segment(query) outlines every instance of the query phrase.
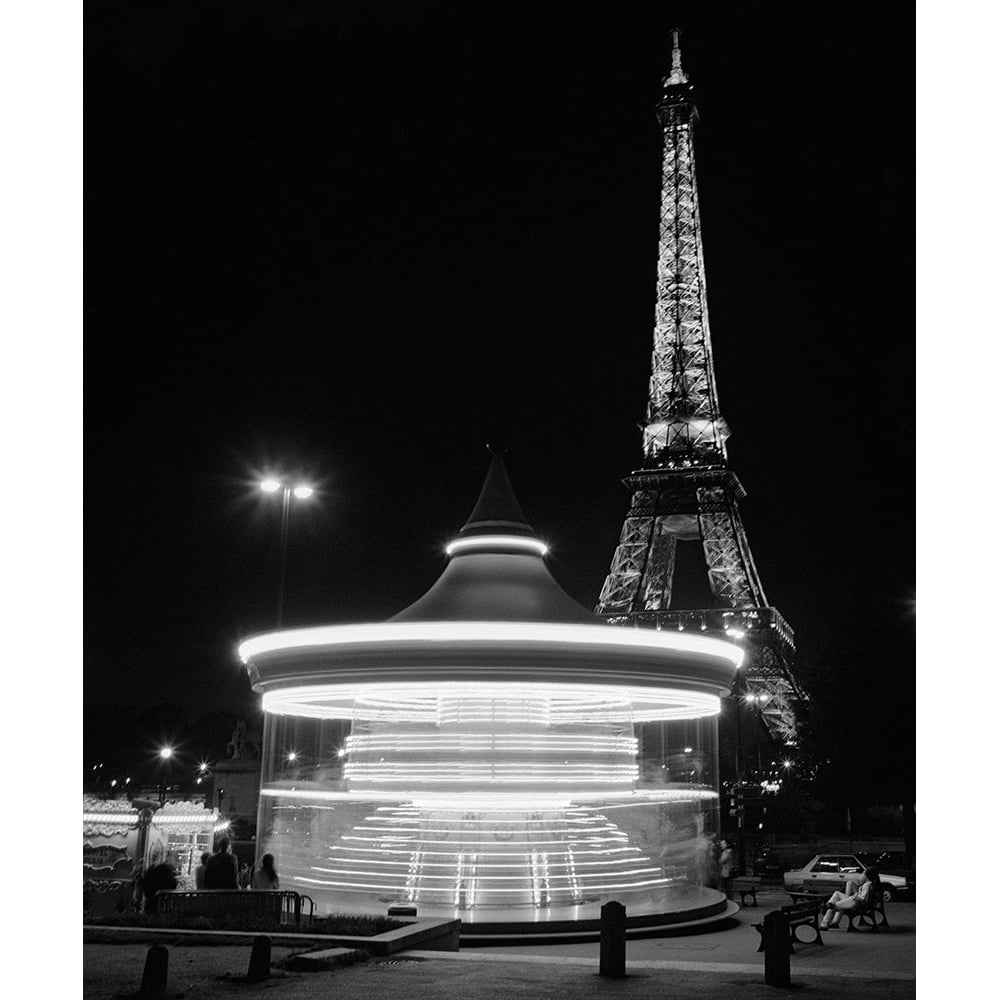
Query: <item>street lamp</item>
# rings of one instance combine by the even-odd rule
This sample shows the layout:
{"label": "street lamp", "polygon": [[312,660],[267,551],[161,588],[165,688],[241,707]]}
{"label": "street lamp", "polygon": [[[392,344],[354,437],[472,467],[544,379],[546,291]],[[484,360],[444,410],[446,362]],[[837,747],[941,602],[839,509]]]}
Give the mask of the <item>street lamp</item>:
{"label": "street lamp", "polygon": [[762,719],[762,715],[764,707],[771,698],[771,695],[764,693],[749,693],[745,695],[745,700],[748,704],[755,705],[757,709],[757,724],[755,728],[755,738],[757,761],[758,765],[757,780],[761,779],[762,766],[760,732],[763,723]]}
{"label": "street lamp", "polygon": [[159,751],[159,756],[161,763],[161,776],[159,800],[161,807],[165,802],[166,787],[165,784],[166,772],[168,764],[173,755],[173,748],[164,745]]}
{"label": "street lamp", "polygon": [[277,617],[277,627],[281,628],[283,620],[283,611],[287,555],[288,526],[291,501],[293,496],[298,500],[306,500],[312,496],[314,492],[313,488],[305,484],[290,485],[274,479],[265,479],[260,484],[260,489],[266,493],[272,494],[280,492],[282,497],[280,547],[280,566]]}

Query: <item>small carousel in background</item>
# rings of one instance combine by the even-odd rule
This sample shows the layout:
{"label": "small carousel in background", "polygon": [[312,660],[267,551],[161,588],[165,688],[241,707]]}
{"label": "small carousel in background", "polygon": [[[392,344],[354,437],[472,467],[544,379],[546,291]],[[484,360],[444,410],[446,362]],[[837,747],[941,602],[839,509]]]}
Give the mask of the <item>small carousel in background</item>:
{"label": "small carousel in background", "polygon": [[132,910],[138,902],[138,884],[142,871],[166,860],[177,871],[178,887],[194,888],[193,872],[203,852],[212,850],[214,837],[228,828],[216,809],[207,809],[200,803],[185,801],[168,801],[158,808],[144,800],[108,799],[83,796],[83,856],[84,912],[107,914]]}

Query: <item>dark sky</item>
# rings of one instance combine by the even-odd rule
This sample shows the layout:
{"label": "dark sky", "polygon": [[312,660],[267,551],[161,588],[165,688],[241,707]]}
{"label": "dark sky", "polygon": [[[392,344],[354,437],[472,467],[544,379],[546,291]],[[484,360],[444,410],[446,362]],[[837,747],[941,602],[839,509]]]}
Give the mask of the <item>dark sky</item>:
{"label": "dark sky", "polygon": [[507,448],[508,470],[527,516],[552,547],[551,570],[570,595],[592,607],[608,569],[629,498],[619,479],[641,463],[639,430],[649,375],[658,225],[660,136],[653,109],[669,66],[669,27],[678,22],[701,115],[696,146],[712,334],[722,412],[731,426],[730,463],[749,492],[741,511],[767,595],[796,629],[803,674],[860,696],[862,686],[912,706],[913,490],[913,27],[875,5],[727,4],[547,4],[95,0],[86,7],[85,701],[145,706],[172,699],[192,715],[254,704],[234,649],[239,637],[273,626],[278,583],[278,509],[252,487],[262,471],[294,470],[323,487],[316,502],[292,510],[285,624],[382,620],[422,595],[443,567],[443,547],[469,514],[488,464],[487,441]]}

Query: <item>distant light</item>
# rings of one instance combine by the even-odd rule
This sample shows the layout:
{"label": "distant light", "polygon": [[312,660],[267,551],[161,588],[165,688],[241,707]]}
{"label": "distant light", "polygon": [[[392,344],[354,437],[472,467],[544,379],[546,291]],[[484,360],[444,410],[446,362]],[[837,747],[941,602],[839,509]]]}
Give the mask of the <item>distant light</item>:
{"label": "distant light", "polygon": [[693,749],[693,748],[689,746],[684,748],[684,753],[691,753]]}
{"label": "distant light", "polygon": [[294,762],[297,758],[297,754],[294,750],[288,753],[287,758],[288,762]]}
{"label": "distant light", "polygon": [[112,779],[110,783],[110,785],[113,789],[117,784],[117,779]]}
{"label": "distant light", "polygon": [[337,758],[343,758],[346,754],[346,750],[342,747],[337,750]]}
{"label": "distant light", "polygon": [[207,762],[203,761],[199,764],[199,772],[204,773],[209,770],[209,766]]}
{"label": "distant light", "polygon": [[736,639],[741,639],[745,637],[745,632],[739,629],[730,627],[725,630],[725,634],[730,637]]}
{"label": "distant light", "polygon": [[172,757],[173,753],[173,749],[169,747],[164,747],[159,750],[159,755],[161,759],[166,760]]}
{"label": "distant light", "polygon": [[131,779],[132,778],[126,778],[124,783],[126,784],[126,785],[130,783]]}
{"label": "distant light", "polygon": [[793,762],[789,759],[784,759],[782,762],[783,767],[787,770],[792,768]]}
{"label": "distant light", "polygon": [[294,488],[293,493],[297,499],[307,499],[314,493],[313,488],[303,485],[301,485]]}
{"label": "distant light", "polygon": [[199,785],[202,783],[202,778],[200,777],[196,779],[196,784]]}
{"label": "distant light", "polygon": [[274,480],[266,480],[261,482],[260,487],[263,491],[270,493],[275,492],[281,488],[281,483]]}

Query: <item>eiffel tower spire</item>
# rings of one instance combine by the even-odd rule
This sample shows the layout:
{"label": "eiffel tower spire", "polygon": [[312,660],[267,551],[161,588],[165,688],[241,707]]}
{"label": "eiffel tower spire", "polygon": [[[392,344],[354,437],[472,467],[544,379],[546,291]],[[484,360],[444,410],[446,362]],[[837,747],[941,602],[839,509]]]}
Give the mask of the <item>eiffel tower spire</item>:
{"label": "eiffel tower spire", "polygon": [[698,119],[692,85],[681,67],[678,30],[673,31],[672,72],[663,82],[665,91],[656,109],[664,135],[660,229],[653,353],[643,444],[646,462],[658,466],[722,465],[726,460],[725,441],[730,432],[719,410],[711,346],[692,131]]}
{"label": "eiffel tower spire", "polygon": [[[710,334],[693,139],[698,116],[692,84],[682,68],[678,31],[674,29],[671,71],[656,110],[664,136],[659,249],[651,377],[642,440],[643,466],[624,480],[633,498],[596,611],[614,624],[722,633],[745,638],[750,654],[741,675],[744,691],[758,707],[772,737],[791,744],[796,736],[796,704],[804,698],[792,674],[794,635],[777,610],[768,604],[739,514],[738,501],[747,495],[734,473],[728,470],[725,442],[730,432],[719,408]],[[677,545],[700,541],[715,607],[693,610],[673,608]]]}
{"label": "eiffel tower spire", "polygon": [[669,77],[664,81],[666,85],[674,85],[688,83],[688,79],[681,66],[680,35],[680,30],[676,28],[672,29],[673,41],[671,73]]}

